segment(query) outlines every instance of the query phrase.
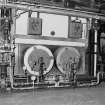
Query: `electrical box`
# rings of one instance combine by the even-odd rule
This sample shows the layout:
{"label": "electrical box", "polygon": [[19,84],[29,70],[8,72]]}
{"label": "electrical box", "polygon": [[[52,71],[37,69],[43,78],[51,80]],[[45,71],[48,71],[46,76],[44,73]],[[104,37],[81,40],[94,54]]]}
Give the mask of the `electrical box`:
{"label": "electrical box", "polygon": [[70,29],[69,30],[70,32],[69,37],[72,38],[82,38],[83,26],[84,25],[80,22],[72,21],[70,24]]}
{"label": "electrical box", "polygon": [[29,17],[28,24],[28,34],[33,35],[41,35],[42,33],[42,19],[33,17],[31,17],[30,19]]}

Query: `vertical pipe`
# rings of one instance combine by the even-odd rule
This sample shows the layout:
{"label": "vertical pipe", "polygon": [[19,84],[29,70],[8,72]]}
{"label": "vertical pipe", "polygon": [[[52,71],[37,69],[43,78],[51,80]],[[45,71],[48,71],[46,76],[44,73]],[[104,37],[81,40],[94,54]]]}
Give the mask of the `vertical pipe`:
{"label": "vertical pipe", "polygon": [[95,22],[96,25],[95,30],[94,43],[94,77],[96,77],[96,74],[97,70],[96,72],[97,68],[97,37],[98,33],[97,28],[97,19]]}
{"label": "vertical pipe", "polygon": [[71,16],[68,16],[68,39],[70,36],[70,25],[72,21],[71,20]]}
{"label": "vertical pipe", "polygon": [[94,51],[94,77],[96,77],[96,73],[97,65],[97,30],[95,30],[95,38]]}
{"label": "vertical pipe", "polygon": [[93,22],[92,18],[90,18],[89,31],[88,44],[89,50],[88,54],[89,58],[87,59],[89,59],[88,64],[89,75],[94,75],[94,53],[93,55],[94,51],[94,33],[95,35],[94,29],[92,24]]}
{"label": "vertical pipe", "polygon": [[[11,10],[11,18],[12,18],[13,24],[11,25],[10,43],[11,43],[11,51],[12,53],[11,53],[11,60],[10,60],[10,82],[11,82],[11,88],[13,88],[14,80],[13,79],[14,79],[14,69],[15,67],[14,66],[16,66],[14,65],[15,64],[15,55],[12,55],[12,54],[14,54],[14,50],[15,50],[15,39],[14,36],[16,31],[16,17],[15,17],[16,16],[16,9],[13,9]],[[13,62],[14,61],[14,62]],[[14,63],[14,64],[13,64]]]}

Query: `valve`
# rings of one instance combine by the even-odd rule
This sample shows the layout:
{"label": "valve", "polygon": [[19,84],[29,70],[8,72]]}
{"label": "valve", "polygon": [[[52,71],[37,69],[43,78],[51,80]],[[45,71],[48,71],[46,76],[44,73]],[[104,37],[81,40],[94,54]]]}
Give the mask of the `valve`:
{"label": "valve", "polygon": [[43,57],[40,57],[39,60],[39,66],[40,64],[39,71],[39,82],[45,81],[44,80],[44,71],[45,67],[44,69],[45,64],[43,60]]}
{"label": "valve", "polygon": [[78,59],[76,58],[75,57],[71,65],[71,72],[73,76],[73,85],[76,86],[76,77],[78,66]]}

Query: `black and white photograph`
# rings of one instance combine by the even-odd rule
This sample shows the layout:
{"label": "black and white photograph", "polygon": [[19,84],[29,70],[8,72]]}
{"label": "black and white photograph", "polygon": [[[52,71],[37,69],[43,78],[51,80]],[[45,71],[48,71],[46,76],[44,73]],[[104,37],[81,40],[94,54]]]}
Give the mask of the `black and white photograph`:
{"label": "black and white photograph", "polygon": [[105,105],[105,0],[0,0],[0,105]]}

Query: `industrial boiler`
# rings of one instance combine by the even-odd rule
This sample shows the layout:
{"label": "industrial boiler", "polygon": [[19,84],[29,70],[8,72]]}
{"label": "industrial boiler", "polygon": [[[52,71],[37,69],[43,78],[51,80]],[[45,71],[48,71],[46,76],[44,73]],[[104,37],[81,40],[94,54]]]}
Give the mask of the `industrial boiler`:
{"label": "industrial boiler", "polygon": [[[98,42],[100,25],[99,22],[101,21],[105,22],[105,18],[103,14],[92,11],[83,11],[78,9],[74,9],[66,8],[61,5],[61,7],[42,4],[38,2],[38,3],[31,2],[17,1],[12,2],[11,1],[0,3],[2,4],[0,9],[1,11],[1,15],[0,44],[0,87],[2,88],[21,89],[46,88],[54,87],[79,86],[85,86],[89,85],[90,86],[99,84],[99,73],[100,69],[97,69],[98,62],[99,56],[99,46]],[[51,2],[52,1],[46,1]]]}

